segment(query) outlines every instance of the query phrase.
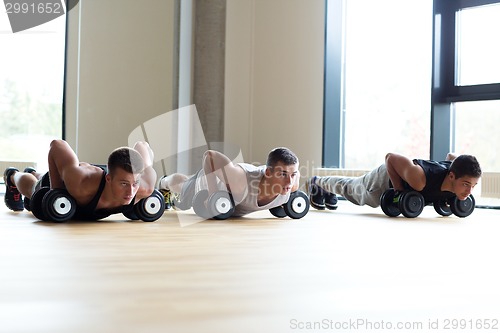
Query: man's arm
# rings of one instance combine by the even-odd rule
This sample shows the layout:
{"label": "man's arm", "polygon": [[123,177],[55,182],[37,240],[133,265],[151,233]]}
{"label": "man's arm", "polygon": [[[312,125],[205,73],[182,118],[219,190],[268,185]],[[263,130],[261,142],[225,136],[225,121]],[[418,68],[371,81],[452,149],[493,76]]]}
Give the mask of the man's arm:
{"label": "man's arm", "polygon": [[157,176],[156,172],[153,167],[154,158],[154,154],[151,148],[148,143],[143,141],[135,142],[133,149],[137,150],[141,155],[143,159],[144,163],[144,168],[143,172],[141,176],[140,186],[136,196],[136,201],[146,197],[150,196],[153,191],[155,187]]}
{"label": "man's arm", "polygon": [[455,160],[458,155],[457,155],[453,153],[448,153],[446,157],[446,161],[451,161]]}
{"label": "man's arm", "polygon": [[50,182],[52,188],[63,189],[65,188],[64,176],[66,170],[70,168],[74,168],[78,167],[79,163],[78,159],[76,155],[67,142],[60,140],[53,140],[50,145],[48,156],[48,161]]}
{"label": "man's arm", "polygon": [[233,197],[238,197],[245,191],[247,184],[246,174],[242,168],[236,165],[225,155],[217,151],[209,150],[205,152],[203,159],[203,167],[205,174],[207,177],[207,181],[209,192],[212,193],[217,190],[217,178],[226,184],[228,190],[232,193]]}
{"label": "man's arm", "polygon": [[390,153],[386,155],[385,162],[388,174],[395,190],[401,191],[404,190],[403,181],[405,181],[410,186],[417,191],[422,191],[426,184],[425,173],[421,167],[413,163],[413,161],[406,157],[395,153]]}
{"label": "man's arm", "polygon": [[86,201],[89,195],[96,191],[94,181],[99,181],[101,172],[96,168],[86,163],[80,163],[75,153],[66,141],[62,140],[53,140],[50,145],[48,156],[48,163],[51,188],[58,189],[65,189],[80,203]]}

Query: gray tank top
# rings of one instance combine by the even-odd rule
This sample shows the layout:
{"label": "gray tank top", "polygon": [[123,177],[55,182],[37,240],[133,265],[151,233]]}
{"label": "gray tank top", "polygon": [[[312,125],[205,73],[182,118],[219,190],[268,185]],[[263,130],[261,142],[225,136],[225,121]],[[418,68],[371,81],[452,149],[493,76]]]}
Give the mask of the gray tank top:
{"label": "gray tank top", "polygon": [[259,206],[257,201],[259,193],[259,184],[262,178],[265,174],[266,166],[256,166],[246,163],[238,163],[237,165],[241,167],[246,173],[248,186],[246,192],[241,202],[237,203],[235,209],[233,216],[242,216],[256,211],[270,209],[282,205],[289,201],[290,193],[283,195],[279,194],[274,200],[266,205]]}

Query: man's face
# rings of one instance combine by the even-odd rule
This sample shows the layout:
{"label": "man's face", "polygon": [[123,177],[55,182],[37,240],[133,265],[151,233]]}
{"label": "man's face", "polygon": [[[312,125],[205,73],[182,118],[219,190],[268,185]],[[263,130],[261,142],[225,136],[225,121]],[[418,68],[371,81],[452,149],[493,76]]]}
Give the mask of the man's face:
{"label": "man's face", "polygon": [[459,200],[465,200],[471,193],[473,189],[477,184],[479,182],[479,178],[464,176],[457,179],[451,171],[450,175],[452,182],[452,192],[456,195]]}
{"label": "man's face", "polygon": [[289,165],[285,165],[280,161],[276,166],[267,169],[266,173],[267,173],[269,177],[269,181],[271,184],[273,193],[279,193],[285,195],[290,192],[293,186],[296,182],[299,174],[298,171],[298,164]]}
{"label": "man's face", "polygon": [[111,189],[115,200],[119,201],[121,205],[126,205],[130,204],[132,200],[135,196],[139,188],[141,176],[140,174],[135,174],[129,173],[124,170],[120,168],[116,168],[112,175],[107,174],[107,180],[111,186]]}

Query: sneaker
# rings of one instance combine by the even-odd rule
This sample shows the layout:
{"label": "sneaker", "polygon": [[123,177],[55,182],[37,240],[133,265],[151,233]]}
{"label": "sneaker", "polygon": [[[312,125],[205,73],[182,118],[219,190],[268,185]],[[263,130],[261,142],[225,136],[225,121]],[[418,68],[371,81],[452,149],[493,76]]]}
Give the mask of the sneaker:
{"label": "sneaker", "polygon": [[166,179],[167,175],[163,175],[158,181],[157,186],[158,190],[161,190],[161,182],[165,177]]}
{"label": "sneaker", "polygon": [[325,207],[330,210],[336,210],[337,208],[338,199],[336,195],[334,193],[326,192],[328,191],[323,191],[325,195],[324,197],[325,199]]}
{"label": "sneaker", "polygon": [[6,189],[6,192],[4,198],[5,205],[11,210],[16,211],[20,211],[24,210],[24,206],[22,196],[15,185],[12,183],[10,178],[13,173],[20,170],[11,167],[6,169],[3,175]]}
{"label": "sneaker", "polygon": [[171,193],[171,191],[167,188],[161,188],[161,182],[165,177],[166,179],[167,175],[163,175],[158,181],[157,187],[159,192],[163,195],[165,203],[165,210],[168,210],[172,208]]}
{"label": "sneaker", "polygon": [[36,171],[37,170],[31,167],[27,167],[22,171],[25,173],[35,173]]}
{"label": "sneaker", "polygon": [[313,183],[315,182],[316,176],[313,177],[308,179],[306,185],[308,194],[309,194],[310,205],[316,209],[319,210],[324,210],[326,206],[325,205],[325,192],[320,187]]}
{"label": "sneaker", "polygon": [[163,195],[165,202],[165,210],[169,210],[173,207],[172,196],[173,198],[171,191],[167,189],[159,189],[159,192]]}

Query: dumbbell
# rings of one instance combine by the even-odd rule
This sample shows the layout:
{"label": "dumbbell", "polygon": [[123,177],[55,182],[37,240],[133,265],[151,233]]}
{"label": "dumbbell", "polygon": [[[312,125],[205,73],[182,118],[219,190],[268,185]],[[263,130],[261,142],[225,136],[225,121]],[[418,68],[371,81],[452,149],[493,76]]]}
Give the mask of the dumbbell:
{"label": "dumbbell", "polygon": [[450,207],[451,212],[455,215],[462,218],[468,216],[474,211],[475,207],[475,201],[474,196],[470,195],[464,200],[459,200],[456,196],[455,198],[451,200]]}
{"label": "dumbbell", "polygon": [[394,202],[394,198],[396,194],[396,191],[392,188],[390,188],[383,193],[380,199],[380,205],[383,211],[387,216],[392,217],[396,217],[400,215],[401,213],[397,203]]}
{"label": "dumbbell", "polygon": [[76,211],[76,202],[72,196],[64,189],[51,189],[48,187],[42,187],[34,192],[30,200],[30,209],[35,217],[44,221],[63,222],[71,219],[74,215]]}
{"label": "dumbbell", "polygon": [[211,218],[212,217],[210,214],[208,209],[206,205],[206,200],[207,202],[209,194],[208,190],[204,189],[200,190],[194,194],[193,199],[192,206],[195,213],[197,215],[202,218],[207,219]]}
{"label": "dumbbell", "polygon": [[433,203],[433,205],[437,213],[443,216],[449,216],[453,214],[461,218],[469,216],[473,212],[475,208],[475,201],[474,196],[470,195],[464,200],[460,200],[455,196],[449,199],[438,200]]}
{"label": "dumbbell", "polygon": [[207,205],[209,210],[215,219],[223,220],[229,218],[234,212],[235,208],[234,201],[230,193],[226,191],[217,191],[209,197]]}
{"label": "dumbbell", "polygon": [[434,201],[433,204],[433,206],[435,210],[439,215],[444,216],[449,216],[453,214],[450,207],[448,203],[448,200],[444,199],[442,200]]}
{"label": "dumbbell", "polygon": [[213,219],[223,220],[231,217],[234,212],[235,208],[234,200],[229,192],[221,190],[217,191],[210,195],[208,190],[204,189],[197,192],[193,197],[193,209],[198,216],[206,219],[215,218]]}
{"label": "dumbbell", "polygon": [[269,210],[272,215],[279,218],[283,218],[287,216],[287,213],[286,213],[284,208],[283,205],[279,205],[281,206],[274,207],[270,209]]}
{"label": "dumbbell", "polygon": [[310,207],[309,200],[307,194],[302,191],[298,190],[299,191],[292,192],[289,199],[286,203],[281,206],[275,207],[269,210],[274,217],[282,218],[288,216],[294,219],[299,219],[305,216],[308,212]]}
{"label": "dumbbell", "polygon": [[44,195],[49,191],[50,191],[50,187],[42,187],[34,191],[29,201],[28,200],[29,205],[29,209],[36,218],[43,221],[46,220],[42,203]]}
{"label": "dumbbell", "polygon": [[128,218],[132,220],[141,220],[145,222],[151,222],[155,221],[160,218],[163,214],[165,210],[165,202],[164,197],[158,190],[154,190],[152,194],[149,196],[140,200],[140,201],[133,205],[132,209],[128,209],[123,211],[123,215]]}
{"label": "dumbbell", "polygon": [[[383,211],[386,215],[391,217],[395,217],[402,213],[405,217],[409,218],[413,218],[419,216],[425,206],[425,202],[424,198],[422,194],[416,191],[405,191],[398,194],[394,189],[390,189],[385,191],[381,197],[380,204]],[[397,200],[393,199],[398,196]]]}
{"label": "dumbbell", "polygon": [[[37,182],[33,193],[32,196],[41,188],[46,187],[46,189],[39,194],[39,195],[43,192],[43,195],[41,195],[39,205],[40,203],[40,210],[41,208],[41,201],[43,198],[43,196],[50,188],[50,181],[49,174],[48,172],[44,174],[39,182]],[[24,204],[24,208],[29,211],[31,211],[31,201],[32,199],[25,196],[23,202]],[[29,167],[24,170],[24,172],[31,172],[29,173],[36,171],[32,168]]]}

